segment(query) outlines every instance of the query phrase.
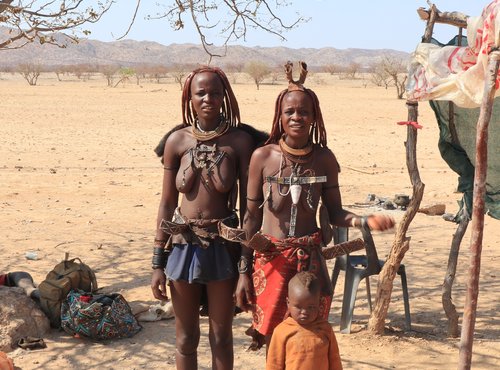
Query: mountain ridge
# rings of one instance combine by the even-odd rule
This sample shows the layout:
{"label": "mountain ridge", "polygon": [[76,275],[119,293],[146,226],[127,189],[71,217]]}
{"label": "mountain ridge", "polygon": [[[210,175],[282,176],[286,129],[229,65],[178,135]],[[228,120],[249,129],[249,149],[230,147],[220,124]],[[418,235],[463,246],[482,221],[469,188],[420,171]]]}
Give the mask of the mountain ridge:
{"label": "mountain ridge", "polygon": [[[0,66],[12,66],[31,62],[46,66],[85,64],[94,64],[105,65],[112,64],[129,67],[141,64],[160,65],[166,66],[188,64],[207,64],[209,57],[200,45],[189,43],[164,45],[154,41],[138,41],[129,39],[107,42],[90,39],[82,39],[77,43],[68,43],[64,49],[54,45],[31,43],[18,49],[0,50]],[[272,66],[281,65],[288,60],[296,61],[303,60],[312,68],[318,68],[328,65],[346,66],[353,63],[359,64],[362,68],[375,64],[386,55],[395,58],[405,59],[409,58],[409,53],[391,49],[362,49],[358,48],[338,49],[333,47],[315,48],[303,48],[295,49],[282,46],[271,47],[231,45],[226,48],[219,48],[218,52],[225,51],[226,56],[219,58],[214,58],[212,63],[220,65],[229,64],[244,64],[250,61],[260,61]],[[7,27],[0,27],[0,40],[6,37]]]}

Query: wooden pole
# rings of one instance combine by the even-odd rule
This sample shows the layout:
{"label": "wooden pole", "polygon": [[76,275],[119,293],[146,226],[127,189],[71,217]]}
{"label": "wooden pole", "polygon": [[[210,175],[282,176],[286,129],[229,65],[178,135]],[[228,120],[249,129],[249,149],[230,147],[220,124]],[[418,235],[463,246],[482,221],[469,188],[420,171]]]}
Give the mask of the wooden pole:
{"label": "wooden pole", "polygon": [[488,142],[488,128],[491,117],[493,104],[497,88],[496,83],[497,82],[500,59],[500,51],[494,50],[489,54],[488,73],[486,78],[480,114],[477,125],[476,142],[476,153],[474,183],[472,222],[472,232],[470,250],[470,260],[466,299],[465,303],[461,335],[458,370],[467,370],[471,369],[473,337],[476,315],[479,286],[480,267],[484,224],[485,204],[484,200],[486,191],[487,156]]}
{"label": "wooden pole", "polygon": [[[467,20],[468,16],[462,13],[456,12],[442,12],[437,9],[437,13],[435,23],[446,24],[455,26],[461,28],[467,28]],[[422,20],[428,21],[431,13],[431,9],[419,8],[417,12]]]}
{"label": "wooden pole", "polygon": [[[470,210],[467,209],[464,201],[464,207],[460,215],[460,222],[455,233],[453,235],[446,272],[442,288],[442,300],[443,308],[448,319],[448,335],[454,338],[458,337],[460,332],[458,323],[459,319],[459,315],[452,300],[452,290],[457,268],[459,252],[462,240],[470,221]],[[455,145],[460,146],[454,118],[454,103],[450,100],[448,115],[449,128],[451,136],[451,142]],[[463,28],[459,28],[458,41],[458,46],[462,46],[462,38]]]}
{"label": "wooden pole", "polygon": [[443,308],[448,319],[448,336],[455,338],[459,336],[459,327],[458,323],[459,319],[459,315],[452,300],[452,291],[453,283],[455,278],[458,261],[458,257],[461,244],[464,235],[467,229],[470,220],[468,215],[468,211],[464,209],[461,215],[461,220],[454,235],[453,235],[446,272],[442,289],[442,300]]}
{"label": "wooden pole", "polygon": [[[372,333],[381,334],[384,332],[386,318],[391,298],[393,286],[393,282],[399,268],[401,262],[410,246],[410,237],[405,236],[411,222],[419,209],[423,195],[425,186],[420,179],[416,157],[417,129],[409,125],[407,129],[407,141],[405,142],[406,150],[407,167],[413,187],[413,191],[411,199],[406,211],[398,225],[391,250],[379,275],[379,281],[377,287],[376,299],[372,313],[368,323],[368,328]],[[416,122],[418,117],[418,102],[407,102],[408,110],[408,120]]]}
{"label": "wooden pole", "polygon": [[[398,226],[390,253],[379,275],[376,298],[373,310],[368,323],[368,330],[377,334],[383,334],[385,326],[385,322],[391,298],[393,286],[393,282],[399,268],[401,262],[410,246],[410,238],[405,235],[410,224],[418,210],[422,199],[425,186],[420,179],[417,162],[416,148],[418,132],[415,127],[408,125],[407,130],[407,141],[405,142],[406,152],[406,163],[413,189],[412,197],[409,205]],[[425,32],[421,42],[429,42],[432,37],[434,24],[437,16],[437,8],[433,5],[431,9]],[[418,102],[414,101],[407,101],[408,113],[408,121],[418,122]]]}

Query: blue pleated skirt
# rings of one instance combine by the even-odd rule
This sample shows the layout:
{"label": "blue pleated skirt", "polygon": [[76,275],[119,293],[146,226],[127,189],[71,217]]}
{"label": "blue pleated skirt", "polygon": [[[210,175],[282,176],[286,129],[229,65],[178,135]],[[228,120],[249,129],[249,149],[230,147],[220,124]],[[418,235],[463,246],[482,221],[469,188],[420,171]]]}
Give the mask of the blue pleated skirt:
{"label": "blue pleated skirt", "polygon": [[238,277],[237,264],[238,257],[240,253],[239,244],[230,242],[217,238],[207,248],[203,248],[196,244],[188,243],[183,244],[175,243],[169,256],[165,270],[167,278],[172,281],[186,281],[190,283],[200,283],[205,284],[212,281],[219,281]]}

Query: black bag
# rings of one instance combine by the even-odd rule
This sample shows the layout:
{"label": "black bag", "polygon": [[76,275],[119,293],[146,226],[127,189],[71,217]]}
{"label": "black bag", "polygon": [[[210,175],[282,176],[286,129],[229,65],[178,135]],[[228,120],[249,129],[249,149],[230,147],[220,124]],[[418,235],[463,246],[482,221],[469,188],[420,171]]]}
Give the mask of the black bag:
{"label": "black bag", "polygon": [[131,337],[141,330],[142,328],[133,314],[130,307],[124,297],[118,293],[104,294],[98,294],[94,295],[80,290],[71,290],[66,299],[62,304],[61,311],[61,327],[68,333],[72,335],[77,334],[94,339],[109,339]]}

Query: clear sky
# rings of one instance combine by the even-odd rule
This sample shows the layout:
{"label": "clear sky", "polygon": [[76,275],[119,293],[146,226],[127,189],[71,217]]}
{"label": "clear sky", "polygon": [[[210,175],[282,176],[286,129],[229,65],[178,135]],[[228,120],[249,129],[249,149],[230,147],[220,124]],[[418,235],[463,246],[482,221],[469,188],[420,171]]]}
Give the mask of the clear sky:
{"label": "clear sky", "polygon": [[[425,23],[419,19],[415,9],[422,7],[429,8],[426,0],[288,0],[290,5],[276,12],[285,19],[292,19],[297,13],[311,20],[302,24],[296,29],[285,33],[286,41],[282,41],[277,37],[266,33],[249,30],[246,41],[242,40],[231,43],[250,47],[257,46],[267,47],[274,46],[283,46],[293,48],[313,47],[311,48],[332,47],[340,49],[353,48],[376,49],[392,49],[411,52],[420,40],[425,28]],[[166,19],[145,20],[146,15],[155,15],[160,9],[155,4],[162,1],[142,0],[140,9],[134,24],[126,39],[154,41],[166,45],[174,43],[191,43],[200,44],[200,40],[193,27],[188,23],[184,30],[174,31]],[[105,41],[111,41],[121,36],[126,30],[135,10],[136,0],[120,0],[98,23],[85,28],[91,30],[90,38]],[[471,16],[479,16],[484,6],[488,4],[489,0],[433,0],[440,11],[458,11]],[[457,29],[451,26],[437,25],[435,29],[435,35],[442,42],[448,41]],[[219,45],[223,42],[216,37],[211,40]],[[162,0],[170,3],[174,0]]]}

